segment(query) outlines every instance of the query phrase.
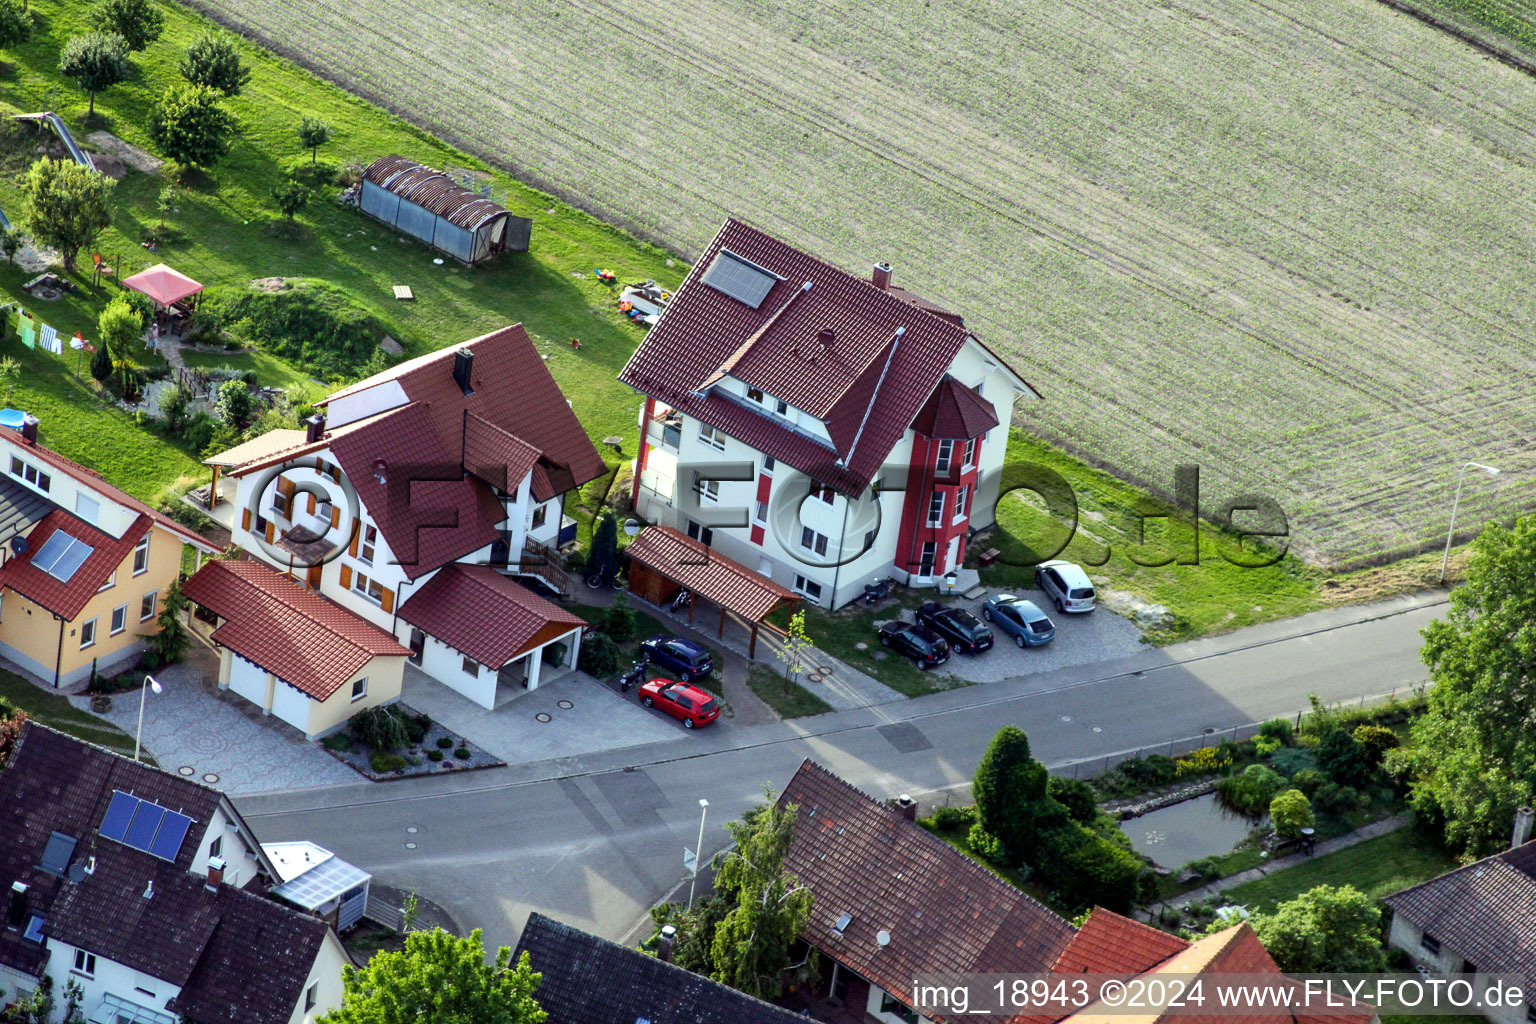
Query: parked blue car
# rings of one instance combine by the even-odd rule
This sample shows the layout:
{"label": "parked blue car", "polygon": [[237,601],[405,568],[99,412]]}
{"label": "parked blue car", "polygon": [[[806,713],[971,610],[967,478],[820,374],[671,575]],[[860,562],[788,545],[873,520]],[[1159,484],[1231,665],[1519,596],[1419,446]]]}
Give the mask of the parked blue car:
{"label": "parked blue car", "polygon": [[643,641],[640,646],[642,653],[651,663],[671,670],[680,681],[684,682],[705,677],[712,672],[712,657],[709,651],[701,645],[680,637],[667,635],[658,635]]}
{"label": "parked blue car", "polygon": [[1041,646],[1054,640],[1054,622],[1032,602],[1009,594],[998,594],[985,600],[982,610],[983,617],[1000,631],[1013,637],[1017,647]]}

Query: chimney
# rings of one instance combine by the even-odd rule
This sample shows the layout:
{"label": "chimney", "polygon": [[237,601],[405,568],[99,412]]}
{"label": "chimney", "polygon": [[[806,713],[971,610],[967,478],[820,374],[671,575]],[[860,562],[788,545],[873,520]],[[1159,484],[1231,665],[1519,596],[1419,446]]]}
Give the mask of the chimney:
{"label": "chimney", "polygon": [[226,866],[224,860],[216,857],[209,860],[205,888],[216,892],[222,882]]}
{"label": "chimney", "polygon": [[897,809],[906,820],[915,822],[917,814],[917,803],[909,794],[902,794],[896,801]]}
{"label": "chimney", "polygon": [[1530,805],[1520,807],[1516,810],[1511,845],[1511,849],[1522,846],[1531,840],[1533,829],[1533,822],[1536,822],[1536,813]]}
{"label": "chimney", "polygon": [[26,441],[32,444],[37,444],[38,428],[39,421],[37,417],[28,414],[23,417],[23,423],[21,429],[21,435]]}
{"label": "chimney", "polygon": [[464,396],[472,395],[471,377],[474,355],[472,351],[466,348],[460,348],[455,355],[453,370],[453,378]]}
{"label": "chimney", "polygon": [[671,925],[664,925],[660,932],[657,944],[657,958],[664,962],[672,963],[676,939],[676,928]]}
{"label": "chimney", "polygon": [[19,929],[26,919],[28,906],[28,885],[20,880],[13,882],[8,910],[7,921],[9,927]]}
{"label": "chimney", "polygon": [[314,444],[322,439],[325,429],[325,417],[320,414],[315,414],[305,420],[306,430],[306,444]]}
{"label": "chimney", "polygon": [[144,899],[149,899],[153,897],[153,881],[152,879],[147,882],[145,891],[142,895]]}
{"label": "chimney", "polygon": [[874,265],[871,281],[873,285],[883,291],[889,289],[892,270],[890,263],[882,262]]}

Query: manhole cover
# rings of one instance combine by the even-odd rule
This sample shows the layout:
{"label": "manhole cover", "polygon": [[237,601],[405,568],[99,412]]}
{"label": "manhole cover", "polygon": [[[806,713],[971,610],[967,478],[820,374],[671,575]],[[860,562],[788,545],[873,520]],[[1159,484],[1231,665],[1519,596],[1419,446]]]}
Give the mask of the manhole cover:
{"label": "manhole cover", "polygon": [[202,777],[202,781],[209,784],[215,784],[219,782],[219,775],[212,773],[205,773]]}
{"label": "manhole cover", "polygon": [[860,651],[868,649],[869,645],[868,643],[863,641],[859,641],[854,644],[855,649]]}
{"label": "manhole cover", "polygon": [[872,659],[879,661],[887,660],[888,656],[888,653],[882,650],[876,650],[871,653]]}
{"label": "manhole cover", "polygon": [[1102,733],[1102,727],[1096,726],[1091,727],[1091,731],[1095,733]]}
{"label": "manhole cover", "polygon": [[417,843],[413,842],[405,842],[404,847],[409,850],[414,850],[418,848]]}
{"label": "manhole cover", "polygon": [[1072,716],[1067,715],[1060,716],[1061,721],[1068,723],[1073,722]]}
{"label": "manhole cover", "polygon": [[195,774],[195,769],[191,766],[181,766],[178,770],[180,775],[189,777]]}
{"label": "manhole cover", "polygon": [[1206,727],[1203,731],[1204,735],[1209,735],[1214,734],[1216,730],[1212,727]]}
{"label": "manhole cover", "polygon": [[832,666],[826,665],[818,666],[820,672],[825,675],[828,675],[832,674],[833,670]]}
{"label": "manhole cover", "polygon": [[405,830],[408,834],[417,834],[420,832],[420,828],[417,826],[411,825],[413,826],[407,826]]}
{"label": "manhole cover", "polygon": [[540,712],[535,715],[535,719],[540,722],[545,723],[551,722],[552,718],[548,713]]}
{"label": "manhole cover", "polygon": [[559,708],[568,710],[573,709],[574,705],[572,701],[562,699],[556,702]]}
{"label": "manhole cover", "polygon": [[823,681],[824,677],[819,673],[811,672],[813,673],[807,673],[806,678],[808,682],[819,683]]}

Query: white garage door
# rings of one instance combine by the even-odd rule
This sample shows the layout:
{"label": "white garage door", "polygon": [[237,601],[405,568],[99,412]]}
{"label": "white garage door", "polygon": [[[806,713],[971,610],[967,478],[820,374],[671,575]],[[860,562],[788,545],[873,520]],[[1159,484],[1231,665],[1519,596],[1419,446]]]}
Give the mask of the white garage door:
{"label": "white garage door", "polygon": [[308,735],[310,700],[305,694],[279,680],[276,684],[274,694],[273,714]]}
{"label": "white garage door", "polygon": [[230,688],[240,696],[252,702],[258,707],[264,707],[266,696],[266,671],[253,663],[237,655],[233,655],[230,676]]}

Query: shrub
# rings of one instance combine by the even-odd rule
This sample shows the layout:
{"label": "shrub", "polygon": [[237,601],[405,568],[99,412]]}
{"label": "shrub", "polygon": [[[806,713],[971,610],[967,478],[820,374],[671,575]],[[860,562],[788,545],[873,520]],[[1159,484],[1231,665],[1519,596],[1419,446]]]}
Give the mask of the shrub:
{"label": "shrub", "polygon": [[[188,446],[194,451],[200,453],[210,445],[219,422],[206,410],[198,410],[189,420],[182,435]],[[108,371],[110,374],[110,360],[108,360]],[[93,359],[93,375],[95,363]]]}
{"label": "shrub", "polygon": [[351,721],[351,730],[358,740],[376,752],[388,752],[407,745],[409,737],[404,720],[405,715],[392,706],[377,706],[355,714]]}
{"label": "shrub", "polygon": [[1305,747],[1288,747],[1277,750],[1268,760],[1269,766],[1284,775],[1293,776],[1303,770],[1317,768],[1317,759],[1313,750]]}
{"label": "shrub", "polygon": [[437,738],[436,745],[439,749],[445,750],[450,748],[454,745],[453,738],[446,736]]}
{"label": "shrub", "polygon": [[1296,839],[1301,833],[1301,829],[1312,827],[1315,823],[1313,813],[1308,799],[1300,790],[1290,789],[1276,796],[1270,804],[1269,809],[1272,822],[1276,831],[1283,839]]}
{"label": "shrub", "polygon": [[1220,779],[1215,788],[1226,803],[1245,814],[1259,815],[1269,808],[1271,801],[1280,790],[1284,780],[1280,775],[1266,766],[1256,764],[1248,766],[1243,772]]}
{"label": "shrub", "polygon": [[235,286],[217,286],[207,289],[198,315],[210,335],[222,329],[307,368],[316,377],[331,379],[353,375],[366,368],[378,351],[378,342],[386,333],[381,323],[340,289],[318,280],[304,280],[277,292],[263,292]]}
{"label": "shrub", "polygon": [[401,717],[409,742],[413,747],[421,744],[430,730],[432,723],[431,718],[425,714],[409,714],[401,711]]}
{"label": "shrub", "polygon": [[1042,855],[1038,865],[1047,882],[1072,906],[1098,905],[1119,913],[1128,912],[1136,900],[1142,864],[1132,853],[1106,841],[1076,822],[1069,822],[1064,826],[1053,830],[1041,841]]}
{"label": "shrub", "polygon": [[597,678],[605,678],[618,672],[623,658],[618,643],[605,633],[593,632],[582,641],[579,657],[579,667],[581,671]]}
{"label": "shrub", "polygon": [[185,52],[178,65],[179,71],[186,80],[194,84],[210,87],[227,96],[238,95],[251,76],[251,72],[242,64],[234,37],[225,33],[203,33]]}
{"label": "shrub", "polygon": [[1218,880],[1221,876],[1220,868],[1215,858],[1207,857],[1192,862],[1187,866],[1189,871],[1195,875],[1199,881],[1209,881]]}
{"label": "shrub", "polygon": [[1068,814],[1074,821],[1086,824],[1093,822],[1098,813],[1097,802],[1093,788],[1085,781],[1073,778],[1050,777],[1047,786],[1047,793],[1065,807]]}
{"label": "shrub", "polygon": [[1173,782],[1177,776],[1177,764],[1169,757],[1154,754],[1143,759],[1131,758],[1121,762],[1117,769],[1119,773],[1132,782],[1145,788],[1157,788]]}
{"label": "shrub", "polygon": [[1359,791],[1350,786],[1343,786],[1335,782],[1328,782],[1316,791],[1313,801],[1317,811],[1332,817],[1341,817],[1359,808],[1361,802]]}
{"label": "shrub", "polygon": [[945,806],[935,808],[928,821],[931,827],[938,831],[957,831],[968,828],[977,821],[975,807],[961,807]]}
{"label": "shrub", "polygon": [[615,597],[613,602],[605,612],[602,623],[602,631],[618,643],[623,643],[633,638],[636,632],[637,622],[634,610],[630,607],[626,591],[620,591]]}
{"label": "shrub", "polygon": [[375,750],[370,756],[370,766],[375,774],[385,774],[403,771],[407,766],[407,761],[402,755],[389,753],[385,751]]}
{"label": "shrub", "polygon": [[186,388],[178,384],[164,391],[161,397],[159,406],[161,419],[167,431],[173,434],[179,434],[188,421],[192,396]]}
{"label": "shrub", "polygon": [[1369,760],[1365,748],[1348,732],[1341,728],[1328,732],[1319,741],[1317,752],[1319,766],[1334,781],[1343,786],[1357,787],[1368,781],[1374,767]]}
{"label": "shrub", "polygon": [[338,752],[348,752],[352,746],[352,739],[343,731],[324,738],[321,742],[326,749]]}
{"label": "shrub", "polygon": [[1176,763],[1176,776],[1180,778],[1217,772],[1224,772],[1232,766],[1232,757],[1222,752],[1220,748],[1203,747],[1180,758]]}
{"label": "shrub", "polygon": [[1398,748],[1402,743],[1394,731],[1386,727],[1375,725],[1361,725],[1354,730],[1352,737],[1362,750],[1366,760],[1372,767],[1379,766],[1388,750]]}
{"label": "shrub", "polygon": [[1305,794],[1310,799],[1328,782],[1327,778],[1320,770],[1309,768],[1297,772],[1291,779],[1291,785]]}
{"label": "shrub", "polygon": [[444,752],[440,749],[432,749],[427,752],[427,757],[429,761],[436,763],[444,760]]}
{"label": "shrub", "polygon": [[472,756],[470,751],[467,747],[461,746],[454,750],[454,757],[460,760],[467,760]]}
{"label": "shrub", "polygon": [[242,381],[231,380],[224,383],[219,387],[216,407],[219,417],[225,424],[238,427],[242,425],[251,413],[252,401],[249,387]]}
{"label": "shrub", "polygon": [[235,117],[221,104],[222,94],[209,87],[185,82],[170,87],[151,111],[149,125],[149,135],[164,156],[185,166],[209,167],[228,151],[231,137],[236,128]]}
{"label": "shrub", "polygon": [[970,827],[967,837],[967,843],[978,856],[999,867],[1007,867],[1011,860],[1002,842],[984,829],[979,822]]}
{"label": "shrub", "polygon": [[1258,736],[1268,739],[1279,741],[1279,746],[1291,746],[1294,742],[1294,730],[1290,720],[1285,718],[1277,718],[1264,722],[1259,729]]}

